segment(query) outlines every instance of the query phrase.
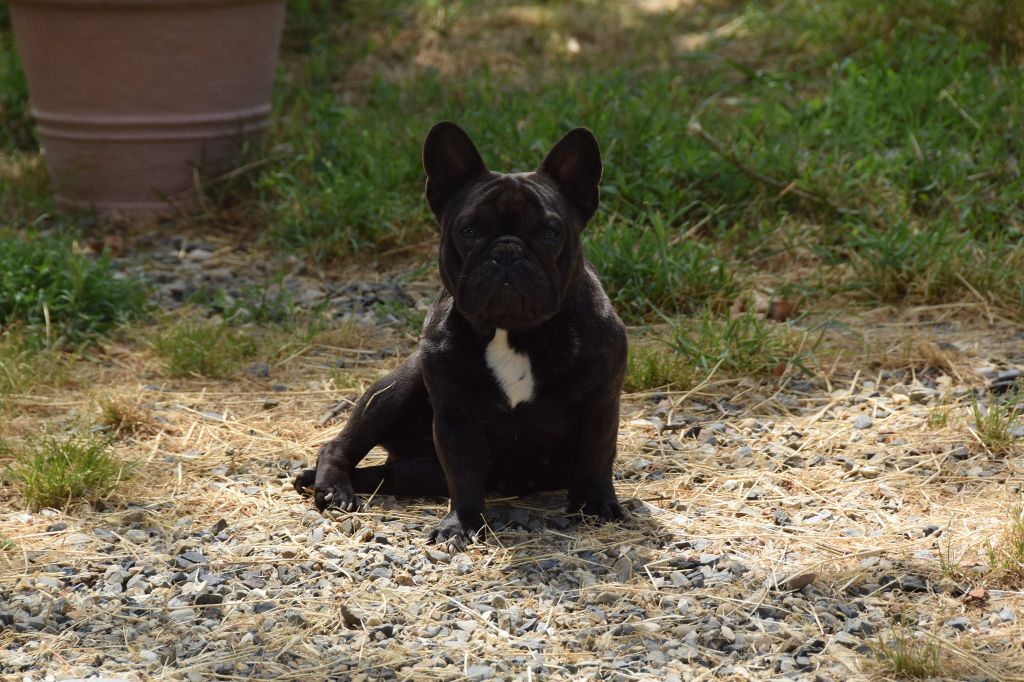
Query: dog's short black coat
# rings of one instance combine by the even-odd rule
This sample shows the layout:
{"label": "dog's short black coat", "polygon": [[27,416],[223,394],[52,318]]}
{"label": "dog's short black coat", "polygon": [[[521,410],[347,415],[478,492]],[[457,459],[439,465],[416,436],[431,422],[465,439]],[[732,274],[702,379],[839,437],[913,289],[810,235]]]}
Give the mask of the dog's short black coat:
{"label": "dog's short black coat", "polygon": [[[342,433],[321,447],[315,469],[305,470],[294,482],[300,493],[312,488],[317,508],[357,509],[357,494],[451,495],[451,511],[431,533],[431,541],[470,542],[482,526],[485,494],[521,495],[537,491],[568,490],[569,510],[611,521],[623,516],[612,485],[621,387],[626,367],[626,331],[581,249],[580,234],[597,207],[602,166],[598,144],[590,130],[572,129],[556,143],[536,172],[505,174],[489,171],[468,135],[454,123],[440,122],[430,130],[423,149],[427,199],[440,225],[439,271],[444,286],[424,324],[421,345],[399,368],[373,385],[358,401]],[[376,444],[389,453],[383,466],[356,467]]]}

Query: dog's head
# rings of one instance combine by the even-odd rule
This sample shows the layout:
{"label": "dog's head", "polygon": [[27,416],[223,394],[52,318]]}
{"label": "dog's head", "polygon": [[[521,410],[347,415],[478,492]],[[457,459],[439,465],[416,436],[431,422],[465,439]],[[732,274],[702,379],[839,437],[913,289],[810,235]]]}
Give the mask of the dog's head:
{"label": "dog's head", "polygon": [[581,267],[580,233],[598,205],[598,187],[602,170],[599,146],[593,134],[583,127],[569,131],[556,143],[535,172],[505,174],[489,171],[469,136],[453,122],[440,122],[431,129],[424,144],[423,163],[427,175],[426,196],[442,230],[439,259],[441,280],[455,302],[456,309],[476,325],[515,329],[537,326],[557,313],[576,280]]}

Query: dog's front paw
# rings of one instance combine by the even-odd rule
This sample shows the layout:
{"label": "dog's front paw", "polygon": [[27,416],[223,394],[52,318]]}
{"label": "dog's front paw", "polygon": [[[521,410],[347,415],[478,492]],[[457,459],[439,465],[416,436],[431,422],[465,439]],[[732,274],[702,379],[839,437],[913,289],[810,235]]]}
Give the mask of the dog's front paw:
{"label": "dog's front paw", "polygon": [[293,485],[296,491],[301,495],[305,496],[311,494],[314,485],[316,472],[315,468],[303,469],[293,480]]}
{"label": "dog's front paw", "polygon": [[593,494],[584,499],[570,499],[567,510],[569,514],[579,514],[585,517],[597,517],[601,523],[621,520],[626,516],[614,494]]}
{"label": "dog's front paw", "polygon": [[481,539],[481,533],[483,526],[483,518],[476,514],[477,522],[461,520],[454,510],[447,515],[429,535],[429,541],[434,544],[445,545],[454,551],[462,551],[470,544]]}
{"label": "dog's front paw", "polygon": [[314,499],[317,509],[322,512],[328,509],[336,509],[348,512],[354,512],[359,510],[361,505],[350,483],[346,481],[326,484],[317,484],[314,488]]}
{"label": "dog's front paw", "polygon": [[305,469],[292,481],[295,488],[301,495],[309,495],[311,490],[318,510],[322,512],[328,509],[337,509],[349,512],[359,511],[360,506],[359,501],[347,476],[343,475],[330,475],[326,470],[318,477],[316,469]]}

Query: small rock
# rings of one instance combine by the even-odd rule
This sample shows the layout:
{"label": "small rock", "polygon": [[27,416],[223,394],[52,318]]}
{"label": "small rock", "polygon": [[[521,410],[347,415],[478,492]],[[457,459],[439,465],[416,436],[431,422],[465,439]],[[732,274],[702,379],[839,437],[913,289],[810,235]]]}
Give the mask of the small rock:
{"label": "small rock", "polygon": [[817,577],[816,573],[811,572],[795,574],[777,583],[780,589],[789,590],[799,590],[813,583]]}
{"label": "small rock", "polygon": [[246,368],[246,373],[259,377],[269,377],[270,373],[269,365],[267,363],[257,362]]}
{"label": "small rock", "polygon": [[139,529],[129,529],[122,534],[124,538],[135,544],[141,544],[147,542],[150,537],[146,531]]}
{"label": "small rock", "polygon": [[489,666],[483,665],[468,666],[466,670],[468,680],[476,681],[489,680],[493,678],[495,673],[495,669]]}
{"label": "small rock", "polygon": [[845,631],[839,631],[834,636],[834,641],[843,646],[854,649],[861,645],[861,640]]}
{"label": "small rock", "polygon": [[184,608],[171,611],[167,616],[170,621],[181,624],[191,622],[197,618],[197,611],[192,608]]}
{"label": "small rock", "polygon": [[200,564],[207,564],[208,562],[205,556],[200,552],[192,550],[182,553],[177,559],[177,563],[181,568],[190,569],[195,565]]}
{"label": "small rock", "polygon": [[843,625],[843,631],[852,635],[867,636],[875,634],[877,629],[873,624],[858,617],[847,620]]}
{"label": "small rock", "polygon": [[906,575],[900,577],[897,583],[900,589],[906,592],[925,592],[929,591],[929,587],[927,581],[918,576],[910,575]]}
{"label": "small rock", "polygon": [[873,424],[873,420],[869,415],[861,414],[853,419],[852,424],[854,429],[862,430],[870,428]]}
{"label": "small rock", "polygon": [[962,632],[966,630],[970,625],[970,621],[967,617],[959,616],[945,621],[945,625]]}

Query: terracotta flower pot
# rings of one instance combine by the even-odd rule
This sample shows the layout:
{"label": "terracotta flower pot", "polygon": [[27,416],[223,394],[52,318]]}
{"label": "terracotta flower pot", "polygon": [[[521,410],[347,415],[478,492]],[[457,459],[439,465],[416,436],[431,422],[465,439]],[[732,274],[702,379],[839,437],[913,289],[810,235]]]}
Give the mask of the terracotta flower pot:
{"label": "terracotta flower pot", "polygon": [[215,174],[232,166],[244,138],[267,127],[276,57],[285,11],[285,0],[8,0],[15,38],[27,77],[31,104],[59,206],[92,208],[125,215],[158,214],[195,207],[194,170]]}

